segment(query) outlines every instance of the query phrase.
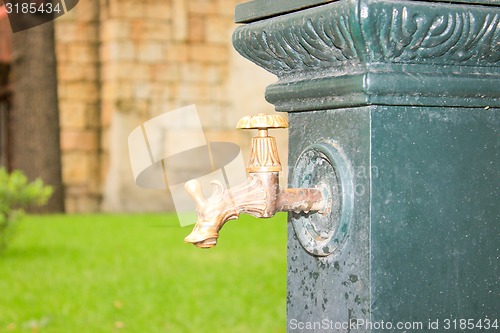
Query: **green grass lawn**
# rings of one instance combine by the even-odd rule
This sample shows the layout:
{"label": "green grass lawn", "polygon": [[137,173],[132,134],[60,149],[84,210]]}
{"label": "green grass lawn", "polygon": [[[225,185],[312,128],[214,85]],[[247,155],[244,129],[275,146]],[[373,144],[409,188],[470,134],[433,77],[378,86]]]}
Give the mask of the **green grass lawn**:
{"label": "green grass lawn", "polygon": [[173,215],[150,215],[84,215],[28,216],[20,222],[16,235],[7,250],[0,255],[0,332],[40,332],[63,333],[123,332],[152,333],[169,332],[262,333],[285,332],[286,272],[286,215],[282,214],[266,220],[242,216],[239,220],[228,222],[222,230],[218,246],[209,250],[203,250],[182,242],[192,227],[181,228]]}

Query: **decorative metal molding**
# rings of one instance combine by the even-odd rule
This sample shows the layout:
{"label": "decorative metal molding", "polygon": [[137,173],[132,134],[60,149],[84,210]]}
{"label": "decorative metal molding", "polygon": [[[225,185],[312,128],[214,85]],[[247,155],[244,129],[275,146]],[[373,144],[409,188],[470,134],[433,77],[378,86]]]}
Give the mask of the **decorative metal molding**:
{"label": "decorative metal molding", "polygon": [[273,128],[288,128],[288,123],[285,118],[278,115],[267,115],[262,113],[257,115],[246,116],[240,119],[236,127],[239,129],[258,129],[258,135],[252,139],[250,158],[247,168],[247,172],[278,172],[282,170],[275,138],[268,135],[268,129]]}
{"label": "decorative metal molding", "polygon": [[250,157],[247,168],[247,172],[278,172],[282,170],[282,168],[279,157],[276,141],[274,137],[266,136],[268,137],[256,137],[252,138]]}
{"label": "decorative metal molding", "polygon": [[460,5],[435,5],[429,8],[429,4],[401,2],[381,3],[368,8],[368,4],[364,3],[363,11],[368,13],[368,17],[361,23],[364,27],[363,31],[369,52],[370,62],[388,61],[393,62],[428,63],[441,63],[461,65],[481,65],[496,64],[500,62],[500,9],[496,10]]}
{"label": "decorative metal molding", "polygon": [[493,7],[458,5],[438,3],[431,4],[415,1],[390,1],[340,1],[299,12],[249,24],[238,28],[233,35],[233,44],[242,55],[279,77],[286,77],[299,72],[305,72],[336,68],[344,70],[345,66],[361,62],[367,64],[381,62],[488,66],[500,64],[500,11]]}
{"label": "decorative metal molding", "polygon": [[348,6],[344,3],[334,3],[328,6],[322,6],[311,9],[306,14],[302,12],[245,25],[236,29],[233,38],[234,47],[245,57],[274,74],[281,76],[294,72],[341,65],[346,62],[358,59],[358,51],[355,46],[348,15]]}
{"label": "decorative metal molding", "polygon": [[376,104],[415,105],[442,105],[443,97],[453,106],[500,106],[500,61],[500,6],[414,1],[376,0],[341,0],[313,8],[252,23],[238,28],[233,35],[233,44],[242,55],[277,76],[280,80],[266,90],[266,99],[275,105],[277,111],[297,111]]}
{"label": "decorative metal molding", "polygon": [[485,75],[480,72],[475,74],[471,71],[476,67],[470,67],[470,71],[458,73],[445,73],[437,71],[433,74],[426,72],[428,66],[419,65],[401,66],[395,69],[385,71],[376,69],[372,72],[357,75],[331,76],[300,81],[281,81],[268,87],[266,91],[266,99],[275,106],[276,111],[290,112],[297,111],[317,110],[378,104],[389,105],[413,105],[442,107],[444,103],[448,107],[500,107],[500,74]]}

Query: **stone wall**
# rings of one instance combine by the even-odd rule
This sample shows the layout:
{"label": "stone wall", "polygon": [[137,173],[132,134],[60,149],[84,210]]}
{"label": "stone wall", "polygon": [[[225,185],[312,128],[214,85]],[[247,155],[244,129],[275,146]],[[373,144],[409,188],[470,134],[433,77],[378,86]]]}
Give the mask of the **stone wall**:
{"label": "stone wall", "polygon": [[99,42],[99,19],[98,6],[92,1],[82,1],[68,14],[62,16],[56,20],[56,49],[58,65],[59,92],[63,181],[65,185],[66,208],[68,212],[95,211],[99,210],[102,197],[101,155],[100,133],[101,129],[100,108]]}
{"label": "stone wall", "polygon": [[[99,2],[80,2],[70,13],[56,20],[61,122],[61,142],[63,150],[63,172],[68,212],[109,211],[153,211],[173,209],[166,191],[143,190],[135,185],[130,167],[127,144],[128,134],[144,121],[162,113],[190,104],[196,104],[208,141],[230,141],[240,145],[247,157],[251,134],[234,130],[236,122],[244,115],[273,111],[273,107],[263,100],[265,87],[275,78],[235,53],[231,44],[231,34],[234,28],[233,15],[236,0],[169,0],[159,1],[104,0]],[[281,145],[281,154],[286,166],[286,133],[275,133]]]}

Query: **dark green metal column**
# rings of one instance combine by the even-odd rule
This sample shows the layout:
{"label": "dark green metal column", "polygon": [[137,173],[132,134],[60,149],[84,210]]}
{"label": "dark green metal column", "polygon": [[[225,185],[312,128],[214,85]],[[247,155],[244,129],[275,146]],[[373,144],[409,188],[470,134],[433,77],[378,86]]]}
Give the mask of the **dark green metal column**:
{"label": "dark green metal column", "polygon": [[336,204],[327,215],[289,215],[287,332],[413,332],[494,332],[500,330],[500,230],[499,187],[500,179],[500,1],[411,1],[365,0],[316,1],[255,0],[236,7],[236,20],[243,24],[233,35],[234,46],[243,56],[278,76],[278,81],[267,88],[266,97],[280,111],[289,112],[289,148],[290,184],[296,186],[329,183]]}

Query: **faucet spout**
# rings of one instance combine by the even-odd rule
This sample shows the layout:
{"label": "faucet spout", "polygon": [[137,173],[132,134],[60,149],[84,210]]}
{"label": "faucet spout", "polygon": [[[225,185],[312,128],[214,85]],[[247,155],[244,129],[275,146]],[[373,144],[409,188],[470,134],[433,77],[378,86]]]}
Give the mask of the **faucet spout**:
{"label": "faucet spout", "polygon": [[196,203],[197,207],[197,222],[192,232],[185,238],[185,242],[191,243],[200,248],[210,248],[216,245],[220,230],[227,221],[237,219],[240,213],[244,213],[258,217],[265,217],[272,216],[268,210],[268,202],[269,195],[268,190],[260,178],[250,175],[246,182],[235,187],[226,190],[220,182],[216,181],[211,182],[213,189],[212,195],[207,199],[204,198],[199,180],[190,180],[185,185],[186,191],[192,196]]}
{"label": "faucet spout", "polygon": [[184,240],[200,248],[210,248],[215,246],[221,229],[227,221],[237,219],[242,212],[259,218],[272,217],[277,211],[288,211],[301,212],[320,211],[326,207],[325,194],[319,189],[314,188],[306,189],[279,189],[278,172],[271,172],[267,173],[250,173],[248,179],[241,185],[226,190],[221,183],[217,181],[210,182],[215,190],[208,199],[204,199],[199,180],[189,180],[185,186],[186,190],[195,200],[197,207],[197,222],[192,231]]}

